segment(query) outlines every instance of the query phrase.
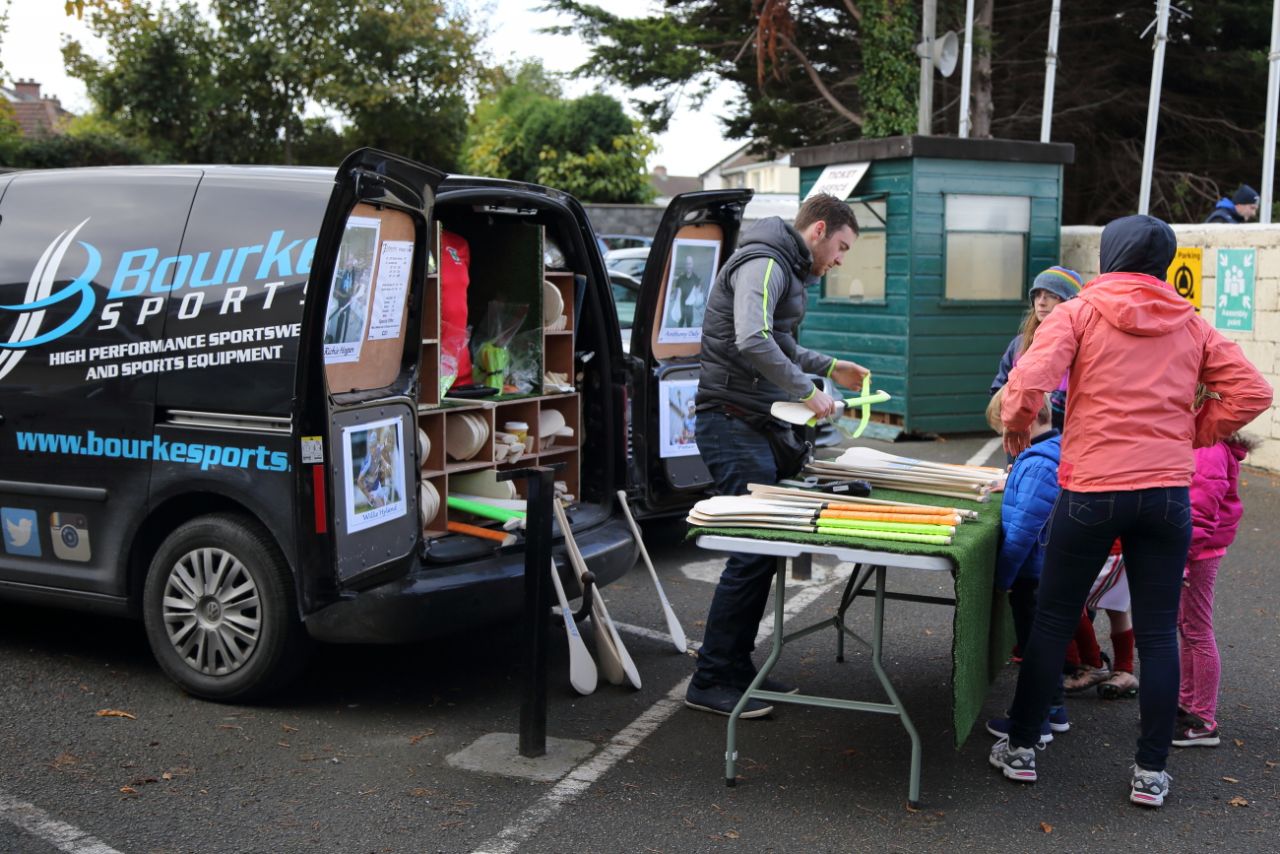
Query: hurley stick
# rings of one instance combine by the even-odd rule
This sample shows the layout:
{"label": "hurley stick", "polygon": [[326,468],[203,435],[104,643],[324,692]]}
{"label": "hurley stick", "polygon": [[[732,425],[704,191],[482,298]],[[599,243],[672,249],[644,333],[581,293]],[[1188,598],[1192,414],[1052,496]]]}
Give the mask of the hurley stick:
{"label": "hurley stick", "polygon": [[[620,663],[626,679],[636,689],[641,689],[641,678],[607,610],[600,587],[596,586],[591,602],[592,616],[598,630],[597,635],[606,635],[605,639],[598,637],[597,650],[602,654],[601,667],[605,670],[606,678],[610,676],[610,662],[604,660],[610,648]],[[585,574],[589,571],[579,550],[563,508],[558,501],[553,501],[552,506],[561,529],[570,559],[585,586]]]}
{"label": "hurley stick", "polygon": [[590,695],[596,688],[598,679],[595,665],[578,630],[561,581],[556,563],[551,559],[551,575],[567,633],[570,661],[570,683],[577,692],[583,695]]}
{"label": "hurley stick", "polygon": [[625,491],[619,490],[617,494],[621,506],[637,542],[642,557],[654,584],[666,619],[669,636],[678,651],[682,653],[687,652],[687,639],[667,597],[649,555],[639,528],[630,510]]}

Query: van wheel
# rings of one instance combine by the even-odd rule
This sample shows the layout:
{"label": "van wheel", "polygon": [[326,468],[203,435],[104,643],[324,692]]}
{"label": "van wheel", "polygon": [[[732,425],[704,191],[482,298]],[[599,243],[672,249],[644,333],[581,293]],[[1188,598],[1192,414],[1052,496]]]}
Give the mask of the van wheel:
{"label": "van wheel", "polygon": [[191,695],[215,701],[246,701],[285,687],[305,664],[308,641],[297,614],[293,580],[288,567],[269,534],[254,520],[229,513],[200,517],[182,525],[167,537],[151,561],[142,595],[145,629],[154,655],[166,674]]}

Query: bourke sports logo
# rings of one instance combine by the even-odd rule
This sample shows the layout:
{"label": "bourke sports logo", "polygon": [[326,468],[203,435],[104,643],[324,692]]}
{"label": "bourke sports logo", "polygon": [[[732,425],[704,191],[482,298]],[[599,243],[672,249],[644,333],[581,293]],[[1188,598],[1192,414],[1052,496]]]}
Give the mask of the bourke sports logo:
{"label": "bourke sports logo", "polygon": [[[45,249],[32,272],[22,304],[0,306],[0,311],[17,318],[7,342],[0,343],[0,380],[12,371],[30,348],[54,341],[80,325],[92,314],[95,306],[95,296],[91,285],[101,265],[101,255],[95,247],[82,241],[75,241],[76,236],[88,222],[87,218],[74,228],[59,235]],[[66,286],[54,292],[56,274],[74,240],[85,252],[85,264],[82,272]],[[41,331],[47,308],[64,302],[75,307],[73,313],[59,325],[46,331]]]}
{"label": "bourke sports logo", "polygon": [[[311,269],[317,238],[287,239],[284,229],[273,230],[262,243],[177,255],[164,255],[157,246],[123,251],[114,270],[99,281],[107,288],[100,307],[94,285],[103,262],[100,251],[90,243],[75,239],[89,221],[89,217],[72,229],[59,234],[44,250],[33,270],[21,304],[0,306],[0,335],[12,325],[6,340],[0,341],[0,380],[10,373],[30,349],[56,341],[79,327],[97,313],[96,331],[112,330],[122,326],[143,327],[150,319],[159,316],[172,301],[173,318],[180,321],[196,318],[204,311],[236,316],[245,311],[252,284],[254,292],[250,310],[271,311],[278,291],[290,284],[303,284]],[[83,258],[81,272],[65,286],[57,288],[58,272],[65,264],[74,271]],[[46,329],[46,314],[54,307],[64,320]]]}

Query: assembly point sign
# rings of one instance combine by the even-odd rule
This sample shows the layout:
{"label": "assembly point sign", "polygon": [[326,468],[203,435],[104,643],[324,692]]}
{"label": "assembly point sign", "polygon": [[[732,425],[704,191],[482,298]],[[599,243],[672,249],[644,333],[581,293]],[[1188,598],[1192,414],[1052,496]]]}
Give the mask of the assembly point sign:
{"label": "assembly point sign", "polygon": [[1239,249],[1217,249],[1217,294],[1215,306],[1215,327],[1221,330],[1252,331],[1253,325],[1256,259],[1256,250],[1252,248]]}

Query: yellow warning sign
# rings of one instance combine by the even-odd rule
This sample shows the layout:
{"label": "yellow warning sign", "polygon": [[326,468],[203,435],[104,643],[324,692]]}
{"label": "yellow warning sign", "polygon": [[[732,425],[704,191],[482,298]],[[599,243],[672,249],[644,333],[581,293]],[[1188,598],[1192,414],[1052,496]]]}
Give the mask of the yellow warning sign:
{"label": "yellow warning sign", "polygon": [[1202,263],[1203,249],[1199,247],[1178,248],[1174,259],[1167,272],[1167,280],[1179,294],[1191,302],[1198,314],[1201,310],[1202,298]]}

